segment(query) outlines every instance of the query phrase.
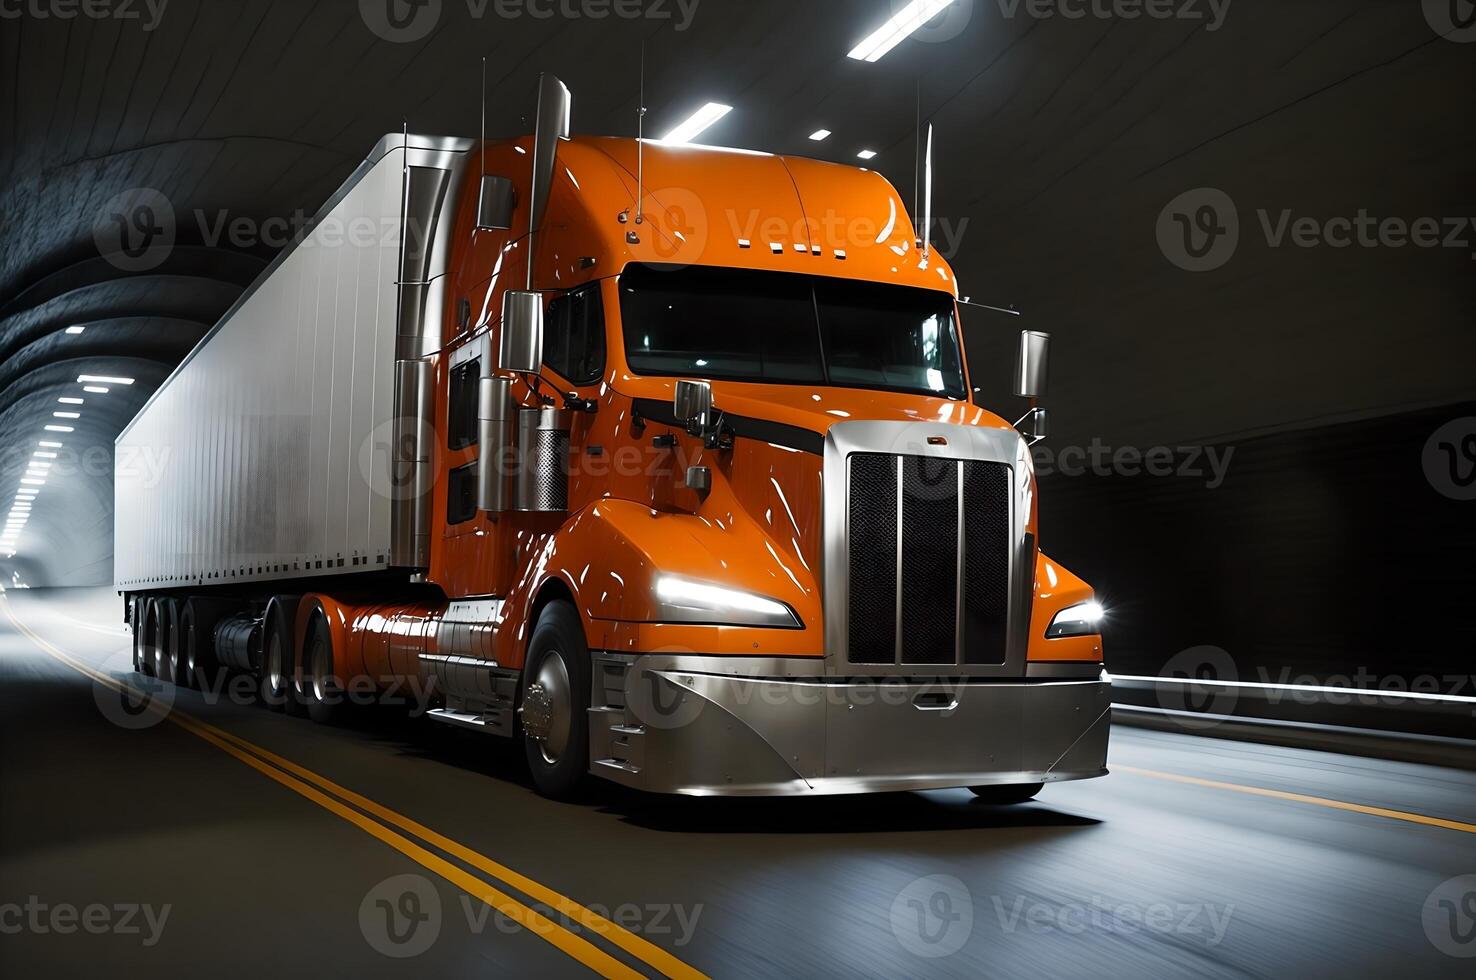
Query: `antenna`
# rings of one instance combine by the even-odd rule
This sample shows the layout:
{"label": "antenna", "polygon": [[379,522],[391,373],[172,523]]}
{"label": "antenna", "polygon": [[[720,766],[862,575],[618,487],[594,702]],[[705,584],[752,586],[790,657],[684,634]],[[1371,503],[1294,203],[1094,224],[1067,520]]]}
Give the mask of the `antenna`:
{"label": "antenna", "polygon": [[481,60],[481,77],[480,98],[481,108],[480,135],[481,145],[479,146],[480,174],[484,181],[486,176],[485,163],[486,121],[486,78],[487,60],[485,54]]}
{"label": "antenna", "polygon": [[932,207],[932,161],[933,127],[930,122],[927,132],[926,144],[923,167],[924,171],[923,232],[923,259],[925,263],[929,258],[930,250]]}
{"label": "antenna", "polygon": [[915,83],[915,131],[914,150],[914,192],[911,212],[914,216],[918,215],[918,203],[920,140],[921,127],[920,122],[920,76]]}
{"label": "antenna", "polygon": [[638,155],[638,182],[635,222],[638,226],[643,223],[643,120],[646,113],[646,107],[644,101],[644,79],[645,43],[644,38],[641,43],[640,58],[640,71],[638,104],[638,133],[637,137]]}

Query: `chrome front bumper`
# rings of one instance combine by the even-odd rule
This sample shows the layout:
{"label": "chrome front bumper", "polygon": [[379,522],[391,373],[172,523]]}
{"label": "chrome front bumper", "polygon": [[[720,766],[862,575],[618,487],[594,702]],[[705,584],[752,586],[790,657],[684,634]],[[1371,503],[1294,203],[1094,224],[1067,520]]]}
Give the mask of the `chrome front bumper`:
{"label": "chrome front bumper", "polygon": [[1023,681],[965,679],[841,678],[823,676],[820,664],[791,660],[689,656],[596,654],[590,723],[591,773],[637,789],[685,795],[800,795],[929,789],[987,784],[1051,782],[1104,776],[1110,719],[1110,685],[1104,676],[1075,679],[1030,678]]}

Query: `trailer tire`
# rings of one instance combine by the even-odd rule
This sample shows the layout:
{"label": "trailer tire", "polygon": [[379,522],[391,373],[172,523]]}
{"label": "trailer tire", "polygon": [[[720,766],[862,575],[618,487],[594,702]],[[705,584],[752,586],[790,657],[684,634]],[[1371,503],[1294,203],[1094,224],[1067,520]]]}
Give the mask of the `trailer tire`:
{"label": "trailer tire", "polygon": [[172,682],[173,679],[169,671],[169,657],[170,629],[172,621],[171,610],[171,600],[165,597],[155,597],[151,602],[151,609],[153,617],[153,643],[150,648],[151,674],[160,680]]}
{"label": "trailer tire", "polygon": [[542,795],[555,799],[571,799],[586,785],[589,767],[589,736],[590,658],[579,613],[568,602],[555,600],[544,607],[530,640],[521,700],[525,756],[536,788]]}
{"label": "trailer tire", "polygon": [[137,596],[130,598],[129,609],[129,619],[132,636],[132,649],[133,669],[135,673],[144,673],[144,649],[145,629],[144,600]]}
{"label": "trailer tire", "polygon": [[980,802],[999,805],[1009,805],[1027,802],[1035,798],[1043,788],[1044,783],[1031,783],[1029,784],[1001,784],[970,786],[970,791]]}
{"label": "trailer tire", "polygon": [[187,647],[187,633],[190,616],[187,605],[183,600],[172,602],[171,615],[172,619],[169,634],[169,668],[172,681],[177,687],[190,688],[194,686],[194,677],[190,668]]}
{"label": "trailer tire", "polygon": [[261,663],[258,678],[259,699],[272,711],[285,711],[292,698],[291,681],[292,663],[290,627],[281,621],[283,617],[274,614],[268,616],[262,647]]}
{"label": "trailer tire", "polygon": [[334,724],[342,717],[344,706],[343,685],[336,672],[331,632],[322,616],[315,614],[311,619],[303,647],[303,663],[304,695],[307,713],[313,722],[320,724]]}

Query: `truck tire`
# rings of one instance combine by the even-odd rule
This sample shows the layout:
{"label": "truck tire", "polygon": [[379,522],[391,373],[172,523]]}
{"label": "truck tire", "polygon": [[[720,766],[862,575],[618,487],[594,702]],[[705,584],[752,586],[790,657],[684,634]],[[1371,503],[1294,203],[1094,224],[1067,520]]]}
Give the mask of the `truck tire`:
{"label": "truck tire", "polygon": [[285,711],[291,699],[292,654],[290,625],[283,623],[280,615],[268,615],[262,646],[262,655],[258,678],[259,698],[271,711]]}
{"label": "truck tire", "polygon": [[543,608],[531,638],[523,683],[521,716],[525,754],[535,786],[542,795],[555,799],[571,799],[585,785],[589,767],[588,713],[590,692],[590,658],[580,617],[572,605],[563,601],[553,601]]}
{"label": "truck tire", "polygon": [[309,626],[303,649],[304,668],[303,672],[304,690],[307,714],[316,724],[335,724],[342,716],[344,707],[343,686],[336,672],[331,633],[322,615],[314,615]]}
{"label": "truck tire", "polygon": [[144,633],[145,629],[144,618],[144,600],[137,596],[130,598],[129,609],[129,620],[132,636],[132,649],[133,669],[135,673],[144,673]]}
{"label": "truck tire", "polygon": [[172,623],[171,607],[172,601],[165,597],[156,597],[150,602],[153,619],[153,643],[150,649],[152,669],[149,673],[161,680],[173,682],[169,670],[170,627]]}
{"label": "truck tire", "polygon": [[971,793],[983,803],[1002,805],[1020,804],[1031,800],[1043,790],[1043,783],[1032,783],[1030,784],[1002,784],[973,786],[969,787]]}
{"label": "truck tire", "polygon": [[155,648],[157,644],[157,611],[152,597],[144,596],[139,599],[139,609],[141,632],[140,660],[142,672],[147,676],[153,676],[155,672]]}
{"label": "truck tire", "polygon": [[187,605],[182,599],[171,603],[168,656],[170,677],[176,686],[186,688],[193,687],[193,676],[189,666],[187,646]]}

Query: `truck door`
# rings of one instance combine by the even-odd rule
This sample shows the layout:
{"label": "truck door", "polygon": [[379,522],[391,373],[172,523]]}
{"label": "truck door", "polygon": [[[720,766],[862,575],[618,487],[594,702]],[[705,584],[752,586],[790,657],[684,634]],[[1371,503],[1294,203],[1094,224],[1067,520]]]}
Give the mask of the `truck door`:
{"label": "truck door", "polygon": [[[606,360],[606,329],[600,282],[592,282],[558,295],[549,304],[545,317],[544,364],[551,381],[556,381],[562,394],[575,393],[578,397],[599,403]],[[574,510],[601,494],[594,484],[601,465],[609,462],[589,455],[591,451],[603,453],[608,447],[590,446],[594,414],[578,413],[574,417],[570,440],[570,509]]]}

